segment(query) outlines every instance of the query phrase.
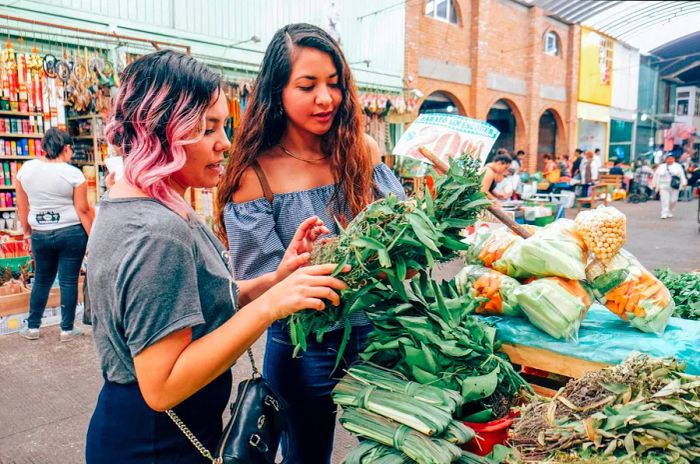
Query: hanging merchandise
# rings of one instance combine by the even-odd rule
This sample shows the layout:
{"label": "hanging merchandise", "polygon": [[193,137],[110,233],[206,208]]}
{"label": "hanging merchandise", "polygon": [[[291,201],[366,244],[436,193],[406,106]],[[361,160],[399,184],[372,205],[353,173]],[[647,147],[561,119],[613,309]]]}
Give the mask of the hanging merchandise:
{"label": "hanging merchandise", "polygon": [[17,68],[17,64],[15,60],[15,54],[13,45],[11,40],[8,38],[5,48],[2,54],[3,82],[3,95],[1,109],[5,111],[18,111],[18,91]]}

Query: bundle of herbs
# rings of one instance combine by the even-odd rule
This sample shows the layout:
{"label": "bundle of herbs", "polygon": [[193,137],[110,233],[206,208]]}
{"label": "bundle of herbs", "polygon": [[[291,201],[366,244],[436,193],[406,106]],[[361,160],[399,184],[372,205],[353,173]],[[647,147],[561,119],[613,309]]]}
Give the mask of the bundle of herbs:
{"label": "bundle of herbs", "polygon": [[345,332],[338,356],[340,361],[351,330],[348,318],[354,311],[367,309],[363,297],[377,288],[386,288],[385,283],[394,288],[403,288],[403,282],[411,272],[429,269],[437,262],[451,259],[468,247],[461,241],[461,230],[474,223],[479,212],[490,203],[480,190],[479,160],[465,155],[451,161],[449,172],[437,181],[435,200],[428,194],[422,197],[401,201],[392,195],[370,204],[359,214],[335,237],[319,241],[312,252],[312,264],[338,263],[337,273],[346,264],[350,264],[353,270],[341,276],[349,287],[341,293],[343,303],[338,307],[329,306],[323,311],[304,311],[292,315],[289,321],[291,338],[297,351],[306,349],[307,338],[314,333],[319,341],[328,330],[344,323]]}
{"label": "bundle of herbs", "polygon": [[570,381],[551,401],[539,398],[526,407],[515,424],[511,436],[511,443],[525,461],[539,462],[551,458],[569,462],[577,458],[582,462],[610,458],[612,462],[650,462],[687,464],[700,461],[700,377],[686,374],[683,365],[673,360],[659,360],[636,354],[620,365],[587,374],[579,379]]}
{"label": "bundle of herbs", "polygon": [[499,351],[500,345],[496,338],[496,329],[473,314],[483,300],[458,293],[453,282],[435,283],[426,272],[421,272],[410,281],[408,290],[402,287],[382,291],[378,289],[362,297],[368,305],[367,314],[374,327],[368,338],[368,346],[361,355],[362,359],[393,369],[422,384],[460,392],[464,404],[456,413],[457,418],[473,421],[485,421],[507,414],[521,390],[531,391],[526,381],[516,372],[506,356]]}
{"label": "bundle of herbs", "polygon": [[675,303],[675,309],[673,315],[680,318],[694,320],[700,320],[700,272],[680,273],[676,273],[667,268],[665,269],[656,269],[654,272],[656,276],[666,287],[669,291]]}

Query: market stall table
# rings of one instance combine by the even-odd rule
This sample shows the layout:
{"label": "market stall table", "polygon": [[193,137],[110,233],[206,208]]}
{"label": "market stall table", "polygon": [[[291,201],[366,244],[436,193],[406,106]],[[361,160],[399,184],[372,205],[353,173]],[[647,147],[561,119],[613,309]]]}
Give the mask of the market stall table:
{"label": "market stall table", "polygon": [[540,331],[523,318],[508,318],[492,316],[487,318],[498,328],[498,336],[504,343],[503,350],[510,358],[513,363],[569,377],[580,377],[587,372],[623,362],[632,352],[641,352],[654,357],[674,357],[687,364],[687,373],[696,375],[700,373],[700,321],[691,321],[672,317],[663,335],[644,333],[634,329],[602,306],[594,304],[590,309],[580,328],[578,343],[557,340]]}

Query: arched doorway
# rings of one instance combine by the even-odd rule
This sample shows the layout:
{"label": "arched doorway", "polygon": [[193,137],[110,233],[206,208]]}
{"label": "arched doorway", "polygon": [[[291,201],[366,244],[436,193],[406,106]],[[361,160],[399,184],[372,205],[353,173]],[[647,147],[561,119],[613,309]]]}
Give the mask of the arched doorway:
{"label": "arched doorway", "polygon": [[444,113],[457,115],[461,114],[459,106],[452,96],[451,96],[445,92],[437,91],[430,94],[422,103],[419,110],[419,114],[430,113]]}
{"label": "arched doorway", "polygon": [[516,119],[511,107],[507,101],[502,99],[495,102],[487,114],[487,122],[500,131],[500,135],[496,141],[487,161],[491,159],[498,149],[503,148],[510,153],[514,152],[516,133]]}
{"label": "arched doorway", "polygon": [[544,111],[539,120],[538,133],[537,169],[539,170],[543,169],[543,156],[546,152],[554,156],[556,153],[557,143],[557,122],[554,113],[549,109]]}

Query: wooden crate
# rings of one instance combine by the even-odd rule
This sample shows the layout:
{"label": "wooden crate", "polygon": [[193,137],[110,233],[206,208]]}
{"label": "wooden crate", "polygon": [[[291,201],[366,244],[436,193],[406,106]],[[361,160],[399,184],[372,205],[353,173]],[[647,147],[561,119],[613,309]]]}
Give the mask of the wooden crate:
{"label": "wooden crate", "polygon": [[[19,293],[8,295],[0,295],[0,317],[9,315],[25,313],[29,311],[30,290],[25,290]],[[52,308],[60,306],[60,288],[52,288],[45,308]],[[78,283],[78,303],[82,302],[83,289],[84,281],[84,277],[81,276]]]}

